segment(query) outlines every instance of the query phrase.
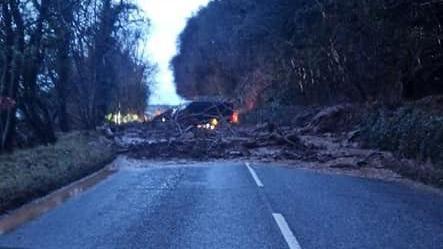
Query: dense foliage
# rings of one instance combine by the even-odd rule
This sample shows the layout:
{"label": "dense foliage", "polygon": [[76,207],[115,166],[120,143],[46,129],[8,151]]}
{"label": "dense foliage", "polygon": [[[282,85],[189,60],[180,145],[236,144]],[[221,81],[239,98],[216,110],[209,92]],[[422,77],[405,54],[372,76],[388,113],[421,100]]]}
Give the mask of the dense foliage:
{"label": "dense foliage", "polygon": [[362,123],[361,137],[365,145],[369,147],[382,149],[383,150],[394,151],[403,156],[415,159],[419,161],[430,162],[443,173],[443,104],[443,97],[434,97],[425,98],[417,102],[408,104],[400,108],[381,108],[376,106],[369,110]]}
{"label": "dense foliage", "polygon": [[432,94],[443,93],[443,52],[442,37],[443,5],[442,1],[408,0],[400,1],[388,0],[214,0],[190,19],[179,40],[179,54],[172,62],[179,94],[191,98],[203,95],[218,95],[234,98],[247,107],[252,107],[257,101],[284,104],[328,104],[340,102],[396,102],[406,99],[416,99]]}
{"label": "dense foliage", "polygon": [[[55,130],[68,131],[73,128],[94,128],[102,123],[107,113],[115,111],[119,108],[143,113],[148,92],[146,81],[153,67],[140,59],[138,49],[141,38],[146,34],[147,20],[143,19],[134,3],[129,0],[114,1],[110,0],[40,0],[36,1],[26,0],[2,0],[0,4],[0,152],[10,150],[18,143],[27,139],[31,135],[33,141],[45,144],[55,142]],[[121,101],[128,98],[132,101]]]}

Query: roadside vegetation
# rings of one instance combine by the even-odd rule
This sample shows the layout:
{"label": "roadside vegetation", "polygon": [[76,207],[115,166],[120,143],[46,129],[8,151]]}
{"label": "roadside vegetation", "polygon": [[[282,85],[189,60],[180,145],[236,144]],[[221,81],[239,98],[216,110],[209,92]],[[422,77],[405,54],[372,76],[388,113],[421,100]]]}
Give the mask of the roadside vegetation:
{"label": "roadside vegetation", "polygon": [[56,144],[45,146],[38,146],[34,148],[19,150],[11,154],[4,155],[0,155],[0,214],[6,211],[19,206],[31,200],[45,195],[55,190],[96,171],[102,168],[113,159],[115,154],[112,146],[112,142],[95,132],[73,132],[67,134],[61,135]]}
{"label": "roadside vegetation", "polygon": [[64,1],[54,0],[31,1],[27,0],[5,0],[0,2],[0,213],[43,195],[102,168],[114,155],[110,143],[97,134],[96,129],[104,124],[106,118],[112,119],[114,113],[122,116],[130,114],[141,118],[144,113],[149,93],[148,88],[155,66],[143,58],[140,46],[149,33],[149,21],[142,14],[135,0],[114,1],[110,0],[68,0]]}
{"label": "roadside vegetation", "polygon": [[143,114],[149,92],[147,87],[155,68],[150,62],[143,59],[140,44],[148,36],[149,22],[142,14],[133,0],[114,1],[110,0],[68,0],[64,1],[54,0],[31,1],[27,0],[3,0],[0,5],[0,153],[10,153],[16,148],[25,148],[56,143],[57,133],[81,129],[93,130],[103,124],[107,115],[116,113],[125,114]]}
{"label": "roadside vegetation", "polygon": [[295,0],[224,0],[211,2],[189,21],[179,40],[179,53],[172,62],[179,94],[191,98],[196,96],[219,95],[232,98],[243,106],[250,108],[263,104],[295,105],[331,105],[347,102],[370,102],[398,103],[405,100],[415,100],[434,94],[443,94],[443,47],[441,42],[443,5],[441,1],[413,0],[398,1],[324,0],[315,1]]}
{"label": "roadside vegetation", "polygon": [[368,111],[368,115],[362,120],[361,127],[361,140],[364,146],[371,148],[395,152],[398,156],[416,160],[423,165],[415,167],[407,167],[407,165],[400,165],[394,169],[408,177],[428,183],[443,186],[443,96],[427,98],[417,102],[409,103],[396,108],[376,107]]}

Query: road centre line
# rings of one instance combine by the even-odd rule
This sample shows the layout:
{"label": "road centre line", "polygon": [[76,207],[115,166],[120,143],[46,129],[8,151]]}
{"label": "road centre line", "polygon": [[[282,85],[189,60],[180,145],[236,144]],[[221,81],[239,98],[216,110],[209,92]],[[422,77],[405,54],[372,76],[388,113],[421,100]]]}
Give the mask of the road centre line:
{"label": "road centre line", "polygon": [[[279,228],[289,248],[290,249],[301,249],[301,247],[298,241],[291,230],[283,215],[279,213],[272,213],[273,217]],[[250,165],[250,163],[246,162],[245,165],[250,173],[255,182],[258,187],[263,188],[264,186],[255,171]]]}
{"label": "road centre line", "polygon": [[252,167],[250,167],[250,165],[247,161],[245,164],[253,178],[257,186],[261,188],[265,186],[263,184]]}
{"label": "road centre line", "polygon": [[276,222],[279,227],[281,232],[285,239],[290,249],[301,249],[301,247],[298,241],[294,235],[289,227],[289,226],[284,217],[284,216],[278,213],[274,213],[272,214]]}

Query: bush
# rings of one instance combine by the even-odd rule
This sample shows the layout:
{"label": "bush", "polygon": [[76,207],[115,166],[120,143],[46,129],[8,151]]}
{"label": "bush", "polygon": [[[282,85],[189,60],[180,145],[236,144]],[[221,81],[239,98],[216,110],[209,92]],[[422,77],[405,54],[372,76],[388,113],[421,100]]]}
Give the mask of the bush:
{"label": "bush", "polygon": [[79,132],[75,132],[61,136],[59,140],[55,145],[45,146],[41,146],[30,149],[20,150],[10,155],[4,155],[0,156],[0,213],[23,204],[33,199],[45,195],[54,190],[94,172],[102,167],[112,159],[114,154],[110,141],[107,140],[95,133]]}
{"label": "bush", "polygon": [[362,126],[362,138],[365,145],[369,147],[396,152],[401,156],[418,160],[424,162],[429,161],[433,163],[436,168],[443,170],[443,114],[433,112],[414,106],[412,103],[407,106],[392,110],[385,108],[376,108],[369,114]]}

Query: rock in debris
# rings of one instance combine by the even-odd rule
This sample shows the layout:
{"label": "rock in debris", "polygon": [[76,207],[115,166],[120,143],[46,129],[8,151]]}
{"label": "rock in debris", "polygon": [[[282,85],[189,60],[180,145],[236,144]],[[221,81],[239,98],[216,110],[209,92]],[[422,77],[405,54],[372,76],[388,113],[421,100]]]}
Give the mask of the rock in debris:
{"label": "rock in debris", "polygon": [[332,133],[345,131],[351,129],[356,124],[363,112],[357,106],[349,104],[342,104],[329,107],[321,111],[316,115],[312,119],[306,128],[306,129],[311,131],[315,133]]}

